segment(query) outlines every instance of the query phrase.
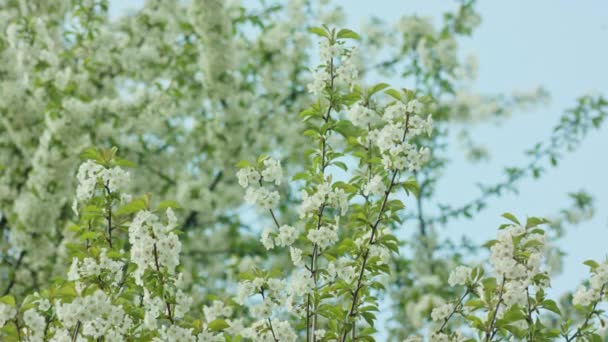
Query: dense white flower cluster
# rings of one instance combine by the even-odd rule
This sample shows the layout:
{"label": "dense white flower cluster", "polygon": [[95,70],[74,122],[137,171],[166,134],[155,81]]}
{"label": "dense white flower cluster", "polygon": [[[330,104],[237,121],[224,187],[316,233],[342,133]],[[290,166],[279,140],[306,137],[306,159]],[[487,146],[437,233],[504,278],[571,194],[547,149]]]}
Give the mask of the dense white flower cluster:
{"label": "dense white flower cluster", "polygon": [[449,277],[448,282],[450,286],[465,285],[470,278],[471,274],[471,268],[466,266],[458,266],[450,273]]}
{"label": "dense white flower cluster", "polygon": [[75,211],[77,211],[77,203],[89,200],[94,194],[96,188],[97,182],[101,181],[104,186],[107,187],[107,191],[114,193],[124,190],[129,180],[129,173],[117,166],[110,168],[106,168],[90,159],[80,165],[77,175],[78,185],[76,191],[77,195],[72,208]]}
{"label": "dense white flower cluster", "polygon": [[244,168],[238,170],[240,171],[237,171],[237,176],[240,187],[247,188],[251,185],[257,185],[261,179],[261,175],[254,168],[250,167],[246,167]]}
{"label": "dense white flower cluster", "polygon": [[[354,241],[356,246],[361,250],[368,249],[369,257],[377,258],[377,264],[386,264],[390,259],[391,255],[391,251],[387,247],[377,243],[369,244],[371,236],[372,231],[368,231],[359,237]],[[376,232],[374,240],[382,239],[384,236],[390,234],[389,228],[385,227],[379,227]]]}
{"label": "dense white flower cluster", "polygon": [[321,63],[326,63],[335,58],[338,58],[342,54],[344,49],[342,45],[334,43],[332,44],[329,40],[323,39],[319,41],[319,54],[321,59]]}
{"label": "dense white flower cluster", "polygon": [[430,152],[428,148],[424,147],[419,148],[415,145],[410,143],[409,140],[424,133],[430,135],[433,129],[432,120],[430,114],[425,120],[418,116],[422,110],[422,103],[416,99],[412,99],[407,104],[399,103],[392,104],[385,108],[383,118],[386,124],[382,128],[371,130],[368,139],[376,144],[382,154],[382,162],[386,169],[393,170],[391,169],[416,171],[420,169],[424,163],[430,159]]}
{"label": "dense white flower cluster", "polygon": [[263,209],[270,209],[275,208],[278,204],[280,197],[278,191],[274,191],[263,187],[249,187],[246,191],[244,198],[246,203],[253,204]]}
{"label": "dense white flower cluster", "polygon": [[[262,301],[255,304],[250,308],[250,313],[256,320],[251,326],[247,328],[240,326],[240,329],[235,332],[244,337],[256,341],[274,341],[275,337],[281,341],[296,341],[297,335],[289,322],[273,318],[275,311],[286,310],[290,313],[295,314],[299,314],[298,310],[293,304],[294,296],[304,296],[312,290],[312,281],[308,275],[304,273],[295,273],[288,285],[284,280],[273,278],[266,279],[262,278],[256,278],[252,280],[240,281],[235,301],[243,305],[248,297],[258,294],[262,296]],[[268,321],[272,322],[272,332],[267,325]],[[222,310],[220,304],[217,304],[218,309],[216,311]]]}
{"label": "dense white flower cluster", "polygon": [[329,262],[327,266],[328,281],[332,281],[336,277],[341,279],[348,283],[350,283],[356,278],[357,274],[357,269],[353,261],[345,257],[340,257],[337,261],[333,262]]}
{"label": "dense white flower cluster", "polygon": [[341,216],[345,215],[348,210],[348,202],[349,200],[348,195],[343,189],[336,187],[333,188],[329,182],[324,182],[317,187],[315,192],[311,194],[303,189],[301,192],[302,200],[297,209],[299,214],[300,218],[310,217],[318,212],[319,208],[324,205],[329,205],[339,210]]}
{"label": "dense white flower cluster", "polygon": [[263,230],[261,236],[261,241],[266,249],[271,249],[275,247],[275,246],[288,247],[292,245],[298,236],[296,228],[287,225],[279,226],[278,233],[274,227],[268,227]]}
{"label": "dense white flower cluster", "polygon": [[373,123],[376,117],[375,112],[371,109],[365,106],[361,102],[357,102],[350,107],[346,115],[347,119],[351,121],[353,125],[367,129],[369,125]]}
{"label": "dense white flower cluster", "polygon": [[295,266],[303,266],[302,254],[302,250],[298,248],[292,247],[290,247],[290,256],[292,261]]}
{"label": "dense white flower cluster", "polygon": [[134,277],[138,286],[143,284],[142,277],[147,268],[157,271],[161,268],[170,274],[174,274],[175,270],[179,263],[179,254],[181,250],[181,244],[177,235],[174,231],[177,224],[177,220],[171,208],[167,208],[166,212],[167,218],[167,225],[163,224],[156,215],[151,212],[145,210],[138,212],[129,227],[129,241],[131,244],[131,249],[130,253],[131,261],[138,267],[134,272]]}
{"label": "dense white flower cluster", "polygon": [[383,195],[386,190],[386,186],[382,177],[378,175],[374,175],[369,181],[369,182],[364,185],[363,190],[363,194],[366,196],[379,196]]}
{"label": "dense white flower cluster", "polygon": [[307,86],[309,92],[315,95],[320,95],[326,89],[327,85],[330,80],[331,76],[330,72],[326,70],[326,68],[321,67],[314,70],[312,74],[313,80]]}
{"label": "dense white flower cluster", "polygon": [[9,305],[2,302],[0,302],[0,327],[4,326],[5,323],[10,320],[15,316],[17,312],[15,308]]}
{"label": "dense white flower cluster", "polygon": [[319,66],[312,70],[312,82],[307,85],[308,91],[316,96],[321,95],[325,89],[333,83],[332,74],[335,79],[348,88],[352,89],[359,76],[359,69],[356,64],[357,52],[357,47],[345,48],[341,43],[333,42],[333,43],[326,39],[322,39],[319,44],[321,61]]}
{"label": "dense white flower cluster", "polygon": [[325,249],[335,244],[338,239],[338,229],[337,225],[335,226],[322,226],[317,229],[313,229],[309,230],[307,236],[308,240],[317,245],[322,249]]}
{"label": "dense white flower cluster", "polygon": [[69,330],[78,324],[82,324],[81,334],[86,337],[97,338],[103,336],[117,341],[122,340],[127,336],[134,323],[130,316],[126,314],[123,308],[119,305],[115,305],[105,292],[100,289],[90,295],[76,298],[71,303],[64,303],[57,301],[54,306],[55,312],[63,327],[55,331],[55,336],[63,336]]}
{"label": "dense white flower cluster", "polygon": [[101,279],[116,287],[122,279],[123,273],[123,268],[126,263],[122,260],[116,260],[110,259],[107,255],[107,248],[102,248],[98,258],[98,260],[89,257],[85,258],[81,261],[75,257],[72,259],[72,263],[68,273],[68,280],[72,281],[76,281],[82,278],[92,277]]}
{"label": "dense white flower cluster", "polygon": [[357,51],[356,46],[346,50],[342,57],[341,62],[336,71],[337,80],[341,82],[351,89],[354,87],[355,83],[358,79],[359,72],[355,62]]}
{"label": "dense white flower cluster", "polygon": [[[530,283],[533,277],[541,272],[540,270],[546,237],[544,233],[529,232],[526,228],[519,225],[510,225],[499,231],[495,244],[491,246],[490,262],[494,269],[495,274],[501,279],[504,277],[509,281],[523,281],[526,286]],[[516,252],[524,251],[530,254],[526,261],[517,257]],[[518,244],[514,242],[520,240]]]}
{"label": "dense white flower cluster", "polygon": [[297,340],[297,336],[294,330],[288,321],[277,321],[274,326],[276,338],[278,341],[282,341],[293,342]]}
{"label": "dense white flower cluster", "polygon": [[433,309],[431,313],[431,317],[433,321],[442,321],[444,320],[453,312],[454,308],[454,304],[450,303],[447,303]]}
{"label": "dense white flower cluster", "polygon": [[575,305],[587,306],[594,302],[602,299],[606,294],[606,284],[608,284],[608,263],[604,262],[593,269],[593,273],[589,281],[590,285],[588,288],[582,284],[573,295],[572,303]]}
{"label": "dense white flower cluster", "polygon": [[265,158],[262,163],[263,167],[261,172],[250,166],[242,168],[237,172],[237,176],[239,183],[246,191],[244,198],[247,203],[256,205],[263,209],[272,209],[276,207],[280,198],[279,192],[275,190],[271,190],[263,186],[264,182],[270,183],[274,182],[275,185],[280,185],[283,174],[280,161],[270,158]]}
{"label": "dense white flower cluster", "polygon": [[316,96],[321,95],[331,81],[331,71],[330,69],[333,65],[333,61],[342,54],[343,48],[340,44],[331,44],[328,40],[323,39],[319,43],[319,45],[321,60],[320,66],[312,70],[312,82],[307,85],[308,91]]}
{"label": "dense white flower cluster", "polygon": [[226,306],[223,302],[218,300],[214,300],[211,306],[204,306],[203,309],[204,315],[208,322],[214,321],[216,319],[220,317],[229,317],[232,315],[233,311],[232,307]]}
{"label": "dense white flower cluster", "polygon": [[30,331],[31,340],[36,341],[43,341],[44,333],[46,322],[44,316],[38,313],[36,309],[28,309],[23,315],[23,319]]}
{"label": "dense white flower cluster", "polygon": [[[490,263],[498,280],[502,283],[501,295],[505,310],[514,305],[527,305],[529,290],[535,287],[542,288],[548,286],[546,272],[541,271],[542,261],[546,237],[545,233],[541,230],[529,229],[517,224],[504,226],[500,231],[497,238],[491,247]],[[502,310],[498,314],[500,318],[505,311]],[[479,287],[479,291],[483,291],[483,287]],[[524,254],[527,258],[521,258]]]}
{"label": "dense white flower cluster", "polygon": [[263,161],[264,168],[261,173],[262,179],[267,182],[272,182],[274,181],[276,185],[281,185],[281,180],[283,176],[280,160],[276,160],[271,158],[268,158]]}
{"label": "dense white flower cluster", "polygon": [[312,292],[315,285],[313,280],[308,271],[304,270],[298,270],[293,273],[290,280],[289,284],[288,293],[293,296],[304,296]]}

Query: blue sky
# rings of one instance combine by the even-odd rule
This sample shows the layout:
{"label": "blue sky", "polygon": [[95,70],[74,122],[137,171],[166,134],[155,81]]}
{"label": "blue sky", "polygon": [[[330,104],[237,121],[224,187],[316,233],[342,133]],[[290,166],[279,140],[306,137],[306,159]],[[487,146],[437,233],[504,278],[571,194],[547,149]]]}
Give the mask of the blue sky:
{"label": "blue sky", "polygon": [[[475,127],[471,131],[476,141],[484,144],[492,154],[491,162],[474,165],[465,162],[458,151],[454,150],[453,161],[438,189],[441,202],[457,204],[475,196],[477,182],[492,183],[501,179],[503,166],[522,165],[525,160],[523,152],[538,141],[546,140],[564,109],[573,106],[575,98],[589,92],[608,93],[608,2],[597,0],[540,0],[535,1],[513,0],[509,1],[481,1],[477,7],[484,21],[473,36],[460,42],[462,52],[475,54],[479,62],[479,76],[474,89],[486,93],[509,93],[515,89],[523,90],[542,85],[551,93],[550,105],[529,112],[515,113],[509,121],[502,125],[486,124]],[[520,182],[520,195],[509,195],[490,201],[490,206],[473,220],[456,221],[442,233],[455,237],[465,234],[475,241],[482,242],[494,236],[503,212],[510,211],[520,217],[551,215],[569,204],[566,193],[585,189],[595,197],[597,210],[595,218],[571,230],[561,244],[567,254],[564,273],[552,282],[555,294],[574,288],[586,277],[588,267],[581,265],[586,258],[603,259],[607,256],[608,226],[608,164],[606,150],[608,146],[608,123],[601,130],[591,132],[578,150],[565,156],[557,169],[550,169],[541,180]],[[441,14],[455,6],[456,1],[434,0],[396,0],[352,1],[336,1],[345,8],[349,19],[349,27],[358,32],[364,19],[372,15],[391,21],[404,14],[426,15],[440,18]],[[112,10],[115,14],[123,8],[138,7],[142,0],[124,1],[111,0]]]}

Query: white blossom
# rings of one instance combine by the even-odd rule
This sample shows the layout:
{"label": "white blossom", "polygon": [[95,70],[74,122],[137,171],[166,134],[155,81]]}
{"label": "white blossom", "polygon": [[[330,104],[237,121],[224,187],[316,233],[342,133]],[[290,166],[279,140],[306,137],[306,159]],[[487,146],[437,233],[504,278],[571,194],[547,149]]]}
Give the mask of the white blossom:
{"label": "white blossom", "polygon": [[292,247],[290,247],[290,253],[291,259],[294,265],[297,266],[301,266],[303,265],[302,254],[302,250],[298,248]]}
{"label": "white blossom", "polygon": [[308,240],[312,242],[313,244],[317,244],[321,249],[325,249],[335,244],[338,239],[337,228],[330,226],[322,226],[317,229],[310,229],[307,235]]}
{"label": "white blossom", "polygon": [[572,303],[575,305],[588,306],[593,302],[598,299],[599,292],[593,289],[588,289],[584,286],[580,286],[573,295]]}
{"label": "white blossom", "polygon": [[0,327],[3,327],[6,322],[10,320],[15,316],[17,312],[16,309],[9,305],[2,302],[0,302]]}
{"label": "white blossom", "polygon": [[281,185],[281,180],[283,176],[280,160],[270,159],[272,158],[268,158],[263,161],[264,169],[261,173],[261,175],[265,181],[270,182],[274,181],[276,185]]}
{"label": "white blossom", "polygon": [[237,176],[239,184],[241,187],[246,188],[250,186],[251,185],[258,185],[261,176],[260,175],[254,168],[250,167],[246,167],[241,169],[237,172]]}
{"label": "white blossom", "polygon": [[374,175],[370,180],[370,181],[363,186],[363,194],[366,196],[379,196],[383,195],[386,190],[386,186],[383,179],[380,175]]}
{"label": "white blossom", "polygon": [[276,207],[280,198],[278,191],[272,191],[262,187],[256,188],[251,187],[246,189],[246,193],[244,198],[247,203],[256,205],[263,209],[271,209]]}
{"label": "white blossom", "polygon": [[450,286],[465,285],[466,283],[469,279],[471,274],[471,268],[464,266],[458,266],[450,273],[449,277],[448,282]]}
{"label": "white blossom", "polygon": [[454,305],[450,303],[447,303],[433,309],[431,313],[431,318],[435,321],[442,321],[446,319],[454,309]]}
{"label": "white blossom", "polygon": [[267,250],[274,248],[275,244],[274,241],[275,241],[273,237],[274,229],[273,227],[267,227],[263,229],[261,236],[261,241],[264,246]]}
{"label": "white blossom", "polygon": [[275,244],[279,246],[285,247],[289,246],[294,243],[298,235],[297,234],[297,230],[293,227],[286,225],[284,225],[279,228],[279,233],[275,240]]}
{"label": "white blossom", "polygon": [[367,129],[369,125],[373,123],[376,115],[375,115],[374,111],[369,108],[365,106],[360,102],[357,102],[350,107],[346,113],[347,119],[351,121],[353,125]]}

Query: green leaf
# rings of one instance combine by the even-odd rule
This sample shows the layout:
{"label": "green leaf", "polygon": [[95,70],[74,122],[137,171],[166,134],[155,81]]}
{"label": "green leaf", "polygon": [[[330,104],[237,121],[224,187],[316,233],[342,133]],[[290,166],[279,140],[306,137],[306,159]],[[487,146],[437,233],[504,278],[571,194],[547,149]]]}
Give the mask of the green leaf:
{"label": "green leaf", "polygon": [[467,301],[464,305],[468,307],[471,307],[475,309],[481,308],[485,307],[485,303],[483,300],[476,298],[475,298]]}
{"label": "green leaf", "polygon": [[361,314],[369,325],[373,327],[374,325],[375,316],[373,313],[369,312],[361,312]]}
{"label": "green leaf", "polygon": [[56,294],[56,296],[60,298],[66,300],[70,300],[78,296],[74,283],[67,283],[59,289]]}
{"label": "green leaf", "polygon": [[0,302],[8,305],[12,307],[16,307],[16,305],[15,298],[11,295],[6,295],[2,297],[0,297]]}
{"label": "green leaf", "polygon": [[334,161],[332,164],[336,166],[345,171],[347,171],[348,170],[347,165],[343,162],[338,161]]}
{"label": "green leaf", "polygon": [[493,239],[495,240],[490,240],[483,244],[482,246],[488,248],[488,249],[490,248],[497,243],[498,243],[498,240]]}
{"label": "green leaf", "polygon": [[157,210],[161,210],[169,208],[176,209],[177,209],[181,208],[179,204],[177,202],[169,200],[164,200],[159,203],[157,207]]}
{"label": "green leaf", "polygon": [[359,40],[360,38],[360,36],[355,32],[351,30],[347,29],[342,29],[338,32],[337,37],[339,39],[352,39]]}
{"label": "green leaf", "polygon": [[551,300],[552,299],[548,299],[542,302],[542,307],[546,309],[559,315],[561,315],[561,312],[555,301]]}
{"label": "green leaf", "polygon": [[401,102],[402,101],[402,97],[400,93],[397,90],[393,89],[389,89],[385,91],[385,93],[392,97]]}
{"label": "green leaf", "polygon": [[91,147],[86,149],[80,154],[80,158],[83,159],[93,160],[97,161],[102,162],[103,160],[98,150],[99,149],[93,148],[95,147]]}
{"label": "green leaf", "polygon": [[604,340],[600,335],[596,333],[593,333],[592,332],[590,341],[593,342],[603,342]]}
{"label": "green leaf", "polygon": [[501,319],[505,322],[514,322],[520,320],[522,320],[526,318],[525,314],[523,313],[521,309],[517,308],[517,306],[513,306],[513,307],[505,312],[504,313]]}
{"label": "green leaf", "polygon": [[526,228],[532,228],[537,226],[541,224],[548,223],[549,221],[543,218],[531,217],[529,217],[528,219],[527,217]]}
{"label": "green leaf", "polygon": [[520,223],[514,215],[510,213],[506,212],[507,213],[503,213],[502,216],[503,217],[514,223],[518,225],[522,225]]}
{"label": "green leaf", "polygon": [[320,27],[312,27],[308,29],[309,32],[317,35],[323,37],[330,38],[330,37],[327,31],[324,29]]}
{"label": "green leaf", "polygon": [[596,261],[592,260],[587,260],[583,262],[583,264],[588,266],[592,269],[590,270],[595,270],[599,265]]}
{"label": "green leaf", "polygon": [[225,320],[221,319],[217,319],[209,323],[208,324],[208,329],[212,331],[220,331],[230,326]]}
{"label": "green leaf", "polygon": [[126,159],[121,158],[117,157],[114,157],[114,163],[118,166],[133,168],[137,166],[136,164]]}
{"label": "green leaf", "polygon": [[309,130],[305,130],[303,133],[304,136],[307,136],[315,138],[319,136],[319,132],[315,129],[307,129]]}
{"label": "green leaf", "polygon": [[253,165],[249,162],[245,160],[241,160],[235,165],[238,169],[239,168],[253,167]]}
{"label": "green leaf", "polygon": [[370,96],[390,86],[386,83],[380,83],[373,86],[369,89],[368,94]]}
{"label": "green leaf", "polygon": [[418,197],[420,193],[420,188],[418,183],[416,179],[412,177],[411,177],[402,184],[402,185],[404,189],[409,195],[410,191],[416,197]]}
{"label": "green leaf", "polygon": [[89,240],[93,240],[100,236],[100,232],[92,231],[88,231],[80,235],[80,239],[83,241],[88,239]]}
{"label": "green leaf", "polygon": [[292,180],[296,181],[297,180],[308,180],[309,178],[309,174],[306,172],[298,172],[300,173],[296,173],[292,178]]}
{"label": "green leaf", "polygon": [[146,195],[133,199],[132,201],[121,207],[117,210],[116,215],[127,215],[138,212],[139,211],[147,209],[148,202],[147,197]]}

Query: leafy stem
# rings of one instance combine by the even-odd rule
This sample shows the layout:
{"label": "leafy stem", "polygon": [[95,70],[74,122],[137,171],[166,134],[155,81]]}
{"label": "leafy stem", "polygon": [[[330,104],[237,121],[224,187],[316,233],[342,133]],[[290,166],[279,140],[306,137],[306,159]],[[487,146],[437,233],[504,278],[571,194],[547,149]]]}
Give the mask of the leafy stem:
{"label": "leafy stem", "polygon": [[438,332],[442,332],[451,318],[459,309],[467,295],[470,293],[470,289],[468,286],[467,288],[463,295],[461,296],[451,312],[445,319]]}
{"label": "leafy stem", "polygon": [[492,312],[492,317],[490,323],[486,332],[484,341],[486,342],[491,341],[491,340],[495,335],[497,331],[496,329],[495,331],[495,325],[498,311],[503,300],[504,287],[506,279],[506,278],[503,274],[503,278],[499,293],[498,300],[494,309]]}
{"label": "leafy stem", "polygon": [[[389,186],[385,191],[381,206],[376,220],[372,226],[370,237],[366,248],[363,254],[363,259],[357,280],[355,289],[352,295],[352,302],[348,313],[348,317],[353,317],[358,304],[358,300],[360,296],[360,292],[362,288],[362,284],[370,250],[368,246],[373,245],[376,232],[379,225],[382,220],[389,196],[396,183],[397,176],[400,171],[397,169],[393,169],[391,180]],[[406,136],[408,131],[410,115],[408,112],[406,118],[405,126],[401,142],[405,142]],[[349,331],[348,325],[345,325],[340,341],[343,342],[345,341]]]}
{"label": "leafy stem", "polygon": [[590,311],[588,312],[582,325],[579,326],[574,334],[570,337],[566,337],[566,341],[568,342],[572,341],[579,336],[581,336],[584,330],[595,313],[596,312],[596,308],[599,303],[600,302],[605,290],[606,284],[605,284],[601,286],[600,292],[598,298],[593,304],[593,305]]}

